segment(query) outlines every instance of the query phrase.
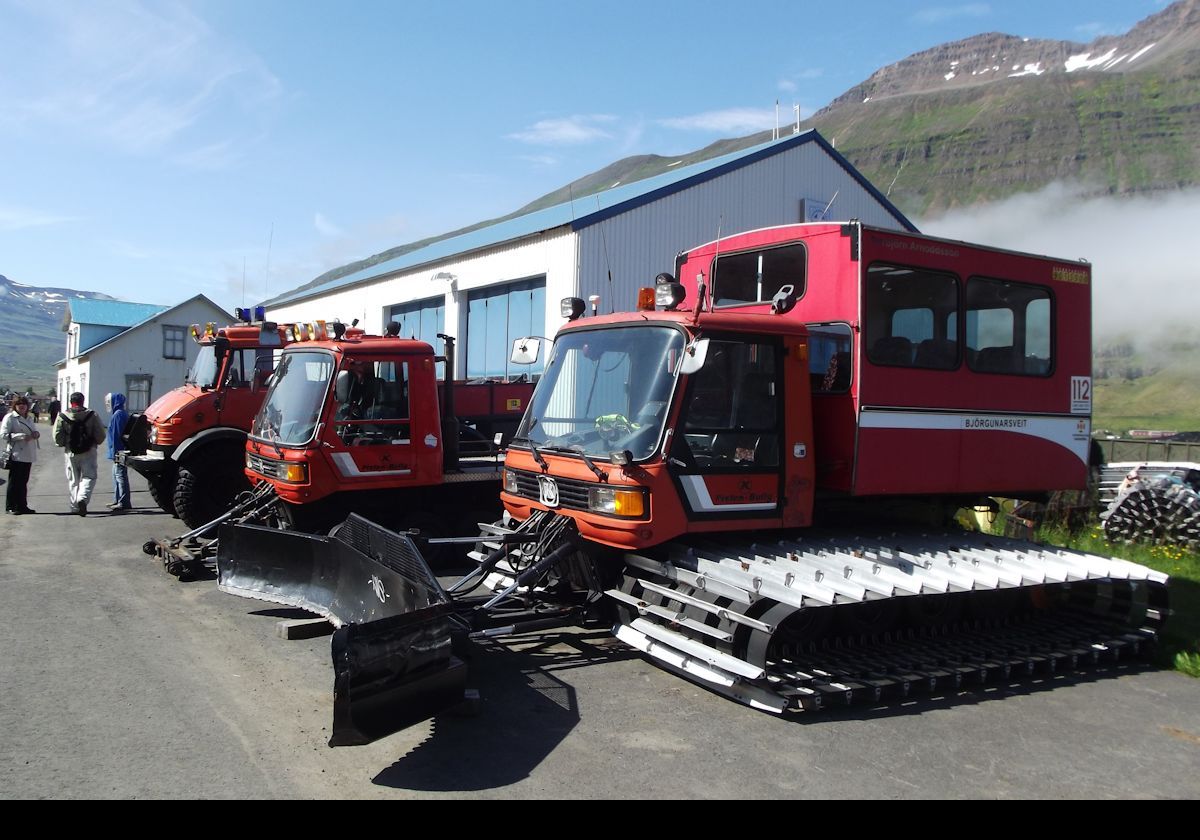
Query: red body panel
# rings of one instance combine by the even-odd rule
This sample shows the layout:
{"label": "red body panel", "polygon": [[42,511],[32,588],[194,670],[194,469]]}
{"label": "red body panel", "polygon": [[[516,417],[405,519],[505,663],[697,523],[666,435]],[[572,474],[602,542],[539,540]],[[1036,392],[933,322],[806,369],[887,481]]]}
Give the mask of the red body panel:
{"label": "red body panel", "polygon": [[[189,384],[179,386],[155,400],[143,413],[157,429],[155,448],[171,450],[198,433],[213,428],[224,427],[248,431],[266,392],[260,381],[245,382],[231,387],[226,381],[224,368],[217,376],[218,388],[205,389]],[[289,343],[285,328],[279,328],[267,333],[272,343],[263,344],[263,328],[258,325],[235,325],[221,328],[213,335],[204,336],[198,341],[202,345],[212,345],[218,336],[226,339],[231,350],[256,350],[263,347],[282,348]]]}
{"label": "red body panel", "polygon": [[[817,393],[811,398],[819,489],[856,495],[976,494],[1080,488],[1086,485],[1091,402],[1079,399],[1090,387],[1090,265],[861,226],[817,223],[776,227],[734,236],[696,248],[679,258],[679,276],[693,304],[699,282],[709,282],[715,257],[787,243],[804,242],[807,259],[805,289],[795,308],[781,317],[803,324],[843,323],[851,326],[853,339],[853,377],[846,393]],[[953,370],[933,370],[871,363],[864,348],[864,292],[866,271],[875,263],[953,275],[959,284],[960,302],[967,278],[987,278],[1037,286],[1050,292],[1052,318],[1053,368],[1044,375],[1009,375],[972,370],[963,355]],[[717,308],[717,312],[750,314],[770,311],[768,302]]]}
{"label": "red body panel", "polygon": [[[438,486],[444,483],[444,445],[440,402],[445,384],[437,379],[433,349],[428,343],[402,338],[356,335],[340,340],[304,341],[291,346],[298,351],[322,350],[332,355],[335,371],[345,370],[350,363],[389,362],[408,365],[407,395],[409,415],[406,421],[395,423],[395,433],[388,439],[361,440],[347,445],[337,433],[337,406],[329,386],[322,406],[314,439],[303,446],[289,446],[250,437],[246,452],[270,465],[280,461],[307,465],[307,480],[292,483],[247,467],[246,473],[252,482],[270,481],[284,500],[296,505],[312,504],[337,494],[381,491]],[[487,438],[492,424],[507,420],[515,426],[534,388],[529,383],[461,383],[454,383],[455,415],[459,420],[477,425]]]}

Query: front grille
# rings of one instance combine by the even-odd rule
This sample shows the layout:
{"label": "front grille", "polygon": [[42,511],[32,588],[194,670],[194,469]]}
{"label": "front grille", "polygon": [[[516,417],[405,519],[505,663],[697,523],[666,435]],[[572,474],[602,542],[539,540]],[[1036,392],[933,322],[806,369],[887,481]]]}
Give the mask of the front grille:
{"label": "front grille", "polygon": [[[574,479],[555,477],[558,486],[560,503],[559,507],[568,509],[588,511],[588,492],[593,483]],[[518,489],[516,495],[537,501],[541,499],[537,474],[515,470],[508,470],[516,477]]]}
{"label": "front grille", "polygon": [[281,479],[286,476],[286,463],[282,461],[267,459],[253,453],[247,453],[247,465],[250,470],[267,478]]}

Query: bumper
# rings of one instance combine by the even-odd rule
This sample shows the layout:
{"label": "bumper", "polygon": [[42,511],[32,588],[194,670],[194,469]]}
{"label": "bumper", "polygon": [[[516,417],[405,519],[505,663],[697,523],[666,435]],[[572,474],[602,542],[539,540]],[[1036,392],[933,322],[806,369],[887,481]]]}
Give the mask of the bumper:
{"label": "bumper", "polygon": [[116,453],[115,461],[143,475],[152,475],[164,472],[173,464],[168,452],[161,450],[153,450],[141,455],[132,455],[125,451]]}

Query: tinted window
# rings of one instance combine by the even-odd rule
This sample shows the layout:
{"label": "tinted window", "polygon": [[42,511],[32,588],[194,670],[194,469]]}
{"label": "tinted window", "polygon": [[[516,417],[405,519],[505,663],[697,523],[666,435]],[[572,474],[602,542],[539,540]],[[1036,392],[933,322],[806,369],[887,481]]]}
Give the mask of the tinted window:
{"label": "tinted window", "polygon": [[798,298],[804,293],[806,257],[803,244],[783,246],[718,256],[713,267],[714,299],[717,306],[724,306],[769,301],[782,286],[792,285]]}
{"label": "tinted window", "polygon": [[810,380],[813,391],[817,393],[841,393],[848,390],[851,382],[852,362],[851,352],[852,342],[851,328],[846,324],[809,324],[809,348]]}
{"label": "tinted window", "polygon": [[865,346],[868,358],[874,364],[916,367],[932,369],[952,369],[958,367],[959,349],[956,315],[959,301],[958,281],[954,275],[888,264],[876,263],[868,269],[865,294]]}
{"label": "tinted window", "polygon": [[1042,287],[998,279],[971,277],[967,283],[965,329],[965,341],[968,365],[977,372],[1017,375],[1049,375],[1052,367],[1051,305],[1049,290]]}

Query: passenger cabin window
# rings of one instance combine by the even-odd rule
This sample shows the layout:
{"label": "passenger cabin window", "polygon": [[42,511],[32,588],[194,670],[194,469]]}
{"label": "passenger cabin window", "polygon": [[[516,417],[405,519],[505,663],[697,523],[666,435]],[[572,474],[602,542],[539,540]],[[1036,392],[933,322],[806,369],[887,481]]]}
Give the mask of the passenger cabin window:
{"label": "passenger cabin window", "polygon": [[729,306],[770,301],[782,286],[792,285],[797,298],[805,292],[806,256],[803,244],[792,244],[770,248],[718,255],[712,270],[715,306]]}
{"label": "passenger cabin window", "polygon": [[848,391],[851,383],[852,361],[851,353],[852,341],[852,332],[849,324],[809,324],[809,354],[811,387],[814,393],[844,393]]}
{"label": "passenger cabin window", "polygon": [[887,264],[875,263],[868,270],[865,295],[865,346],[868,358],[874,364],[948,370],[959,365],[959,343],[956,326],[959,301],[958,280],[951,274]]}
{"label": "passenger cabin window", "polygon": [[1015,375],[1048,376],[1052,368],[1051,305],[1049,289],[1011,281],[971,276],[967,283],[966,297],[965,344],[968,364],[972,371]]}
{"label": "passenger cabin window", "polygon": [[712,340],[704,366],[694,379],[685,416],[683,433],[689,465],[702,470],[773,468],[779,465],[779,426],[776,369],[776,346]]}

